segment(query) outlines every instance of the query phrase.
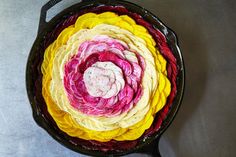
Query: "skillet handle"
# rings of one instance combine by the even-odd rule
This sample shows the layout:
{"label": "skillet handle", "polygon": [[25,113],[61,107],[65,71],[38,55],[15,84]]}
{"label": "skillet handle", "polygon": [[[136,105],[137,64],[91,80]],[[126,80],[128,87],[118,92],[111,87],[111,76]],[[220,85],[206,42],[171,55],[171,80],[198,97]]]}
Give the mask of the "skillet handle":
{"label": "skillet handle", "polygon": [[41,9],[39,24],[38,30],[38,34],[40,33],[45,26],[47,22],[46,23],[47,11],[58,3],[62,1],[63,0],[51,0],[47,2]]}
{"label": "skillet handle", "polygon": [[153,142],[154,147],[153,145],[151,156],[152,154],[152,157],[161,157],[161,155],[159,149],[159,141],[160,139],[156,140]]}
{"label": "skillet handle", "polygon": [[[49,0],[41,9],[39,24],[38,30],[38,34],[41,33],[41,32],[47,23],[46,20],[47,15],[47,11],[58,3],[62,1],[63,0]],[[90,3],[88,2],[97,2],[102,4],[106,4],[110,2],[110,0],[82,0],[80,1],[85,3],[86,2]]]}
{"label": "skillet handle", "polygon": [[152,157],[161,157],[161,155],[159,149],[159,143],[160,137],[158,138],[148,145],[142,148],[141,150],[137,151],[137,153],[146,154],[150,155]]}

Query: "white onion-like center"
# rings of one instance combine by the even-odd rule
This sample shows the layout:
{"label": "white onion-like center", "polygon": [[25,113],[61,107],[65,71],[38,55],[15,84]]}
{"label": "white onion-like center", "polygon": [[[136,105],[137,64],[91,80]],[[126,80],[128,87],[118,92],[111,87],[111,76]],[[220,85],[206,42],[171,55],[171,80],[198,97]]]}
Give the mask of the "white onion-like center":
{"label": "white onion-like center", "polygon": [[111,62],[96,62],[84,72],[84,77],[83,75],[84,82],[88,92],[91,96],[96,97],[109,98],[115,96],[119,93],[120,90],[124,88],[125,83],[121,69],[113,63]]}

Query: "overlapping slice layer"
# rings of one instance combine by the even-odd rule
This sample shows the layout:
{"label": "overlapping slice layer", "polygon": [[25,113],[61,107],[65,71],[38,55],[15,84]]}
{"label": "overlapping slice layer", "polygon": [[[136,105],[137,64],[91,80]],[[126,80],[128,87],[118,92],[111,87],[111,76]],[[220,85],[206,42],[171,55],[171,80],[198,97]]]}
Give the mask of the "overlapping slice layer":
{"label": "overlapping slice layer", "polygon": [[[119,140],[134,140],[141,136],[145,130],[149,128],[155,115],[165,104],[166,99],[170,92],[170,83],[166,76],[166,61],[157,50],[155,46],[155,42],[144,27],[136,24],[132,19],[125,15],[119,16],[110,12],[100,14],[88,13],[83,15],[78,18],[75,24],[63,30],[56,40],[46,50],[42,66],[43,80],[43,95],[47,105],[49,112],[57,124],[59,128],[69,135],[88,140],[108,141],[112,139]],[[90,80],[82,76],[86,70],[96,67],[102,68],[105,61],[108,64],[112,64],[121,70],[124,76],[125,84],[122,83],[122,79],[117,79],[116,90],[109,92],[105,90],[96,96],[96,92],[91,91],[93,86],[88,86]],[[116,100],[123,91],[132,91],[130,89],[137,93],[130,96],[130,92],[122,95],[128,96],[129,100],[128,103],[120,103],[122,99]],[[102,51],[95,50],[97,47],[96,42],[108,47]],[[75,84],[83,81],[77,81],[80,79],[85,81],[87,85],[81,86]],[[109,78],[119,78],[120,74],[109,74]],[[109,48],[109,41],[115,41],[118,45],[111,46]],[[133,69],[126,71],[130,66],[123,61],[127,61]],[[84,101],[84,97],[89,96],[89,101]],[[112,111],[105,112],[108,106]],[[120,104],[113,108],[111,106],[117,103]],[[82,87],[79,93],[77,87]],[[102,87],[94,87],[98,90]],[[120,72],[114,68],[113,71]],[[86,77],[91,76],[86,73]],[[98,57],[94,60],[93,56]],[[92,62],[90,64],[83,64]],[[72,65],[79,65],[77,67]],[[81,102],[78,101],[83,98]],[[96,103],[89,103],[94,101]],[[99,40],[104,42],[98,42]]]}
{"label": "overlapping slice layer", "polygon": [[142,72],[144,69],[144,61],[140,55],[136,56],[134,52],[129,51],[127,45],[104,35],[102,36],[97,36],[90,41],[87,41],[81,44],[77,55],[73,57],[65,66],[64,82],[65,88],[69,96],[70,103],[81,112],[91,115],[113,117],[127,111],[133,107],[140,99],[142,92],[141,84]]}

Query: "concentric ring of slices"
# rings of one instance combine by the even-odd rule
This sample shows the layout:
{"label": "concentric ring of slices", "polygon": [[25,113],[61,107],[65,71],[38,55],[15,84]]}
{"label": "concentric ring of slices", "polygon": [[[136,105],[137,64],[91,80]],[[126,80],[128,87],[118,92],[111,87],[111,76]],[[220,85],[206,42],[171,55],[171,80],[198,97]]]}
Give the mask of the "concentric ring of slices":
{"label": "concentric ring of slices", "polygon": [[[71,137],[75,137],[80,139],[102,143],[129,141],[134,141],[138,139],[142,136],[150,134],[158,130],[170,107],[176,93],[176,83],[177,70],[176,61],[171,51],[168,46],[165,36],[157,29],[143,19],[140,15],[128,11],[122,7],[109,7],[112,9],[100,9],[100,12],[92,11],[88,11],[76,17],[76,21],[71,23],[68,27],[63,28],[55,39],[46,49],[44,53],[44,58],[42,62],[41,71],[43,75],[42,80],[42,94],[45,101],[49,114],[56,123],[58,128]],[[160,120],[156,117],[160,110],[166,110],[158,116]],[[126,10],[126,14],[118,13],[121,9]]]}

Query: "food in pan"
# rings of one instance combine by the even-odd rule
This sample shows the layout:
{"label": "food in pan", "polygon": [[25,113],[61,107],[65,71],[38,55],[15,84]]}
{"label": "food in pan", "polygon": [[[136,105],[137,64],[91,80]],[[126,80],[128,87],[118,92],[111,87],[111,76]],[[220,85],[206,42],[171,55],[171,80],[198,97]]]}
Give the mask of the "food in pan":
{"label": "food in pan", "polygon": [[131,14],[119,14],[114,11],[105,11],[100,13],[92,12],[88,12],[78,16],[76,22],[63,29],[55,40],[46,48],[41,68],[42,74],[42,94],[46,104],[49,113],[60,129],[70,136],[86,140],[92,140],[100,142],[117,141],[127,141],[136,140],[151,128],[156,115],[167,103],[168,96],[170,97],[169,106],[176,92],[176,85],[174,84],[176,77],[176,67],[174,58],[171,53],[164,38],[159,31],[146,23],[141,21],[141,17],[136,14],[132,18]]}

